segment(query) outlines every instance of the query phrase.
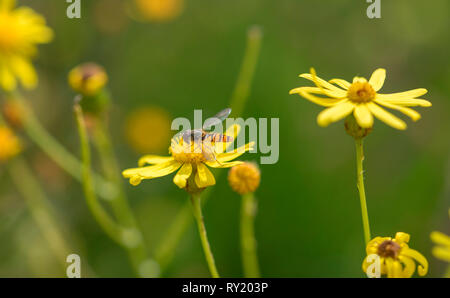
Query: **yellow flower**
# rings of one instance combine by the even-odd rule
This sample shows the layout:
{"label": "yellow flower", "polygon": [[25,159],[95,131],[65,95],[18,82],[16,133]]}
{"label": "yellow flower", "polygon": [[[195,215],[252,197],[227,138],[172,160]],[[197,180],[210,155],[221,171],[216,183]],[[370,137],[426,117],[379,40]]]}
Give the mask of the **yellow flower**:
{"label": "yellow flower", "polygon": [[374,253],[380,257],[380,264],[381,266],[380,271],[382,275],[387,275],[388,278],[410,278],[415,271],[416,267],[415,261],[419,262],[418,270],[418,274],[422,276],[426,275],[428,270],[428,262],[424,256],[417,251],[409,248],[408,244],[410,237],[408,233],[398,232],[393,240],[391,237],[376,237],[369,242],[366,249],[367,256],[363,262],[362,268],[365,273],[371,263],[368,263],[367,258]]}
{"label": "yellow flower", "polygon": [[257,165],[249,162],[245,162],[245,163],[232,167],[228,175],[228,181],[230,186],[233,190],[239,194],[243,195],[249,193],[255,192],[258,187],[259,187],[260,183],[261,176],[260,171]]}
{"label": "yellow flower", "polygon": [[[384,109],[384,107],[396,110],[410,117],[413,121],[417,121],[421,117],[419,113],[408,107],[415,106],[430,107],[431,103],[425,100],[416,98],[428,93],[426,89],[421,88],[398,93],[386,94],[382,94],[378,93],[384,83],[386,75],[386,70],[381,68],[374,71],[369,81],[361,77],[355,77],[352,83],[342,79],[333,79],[328,82],[317,77],[313,68],[310,74],[301,74],[300,77],[313,81],[317,87],[301,87],[290,90],[290,94],[296,93],[317,104],[326,107],[318,116],[317,120],[319,125],[324,127],[345,117],[353,113],[359,126],[363,128],[371,128],[373,125],[373,116],[393,127],[397,129],[404,130],[407,126],[405,122]],[[325,97],[319,97],[315,95],[320,95]]]}
{"label": "yellow flower", "polygon": [[103,67],[100,66],[94,63],[85,63],[76,67],[69,72],[68,79],[69,84],[73,90],[82,94],[86,96],[93,96],[97,94],[101,91],[108,81],[108,77]]}
{"label": "yellow flower", "polygon": [[[450,262],[450,236],[448,236],[442,233],[437,231],[433,231],[430,236],[431,239],[437,246],[433,248],[432,253],[435,257],[444,261],[449,262]],[[450,208],[449,210],[449,216],[450,214]]]}
{"label": "yellow flower", "polygon": [[47,28],[45,19],[28,7],[15,8],[15,0],[0,0],[0,87],[7,91],[13,91],[17,86],[17,78],[25,88],[31,88],[36,86],[37,82],[37,75],[30,61],[37,51],[36,45],[42,43],[47,43],[53,38],[53,32],[48,26]]}
{"label": "yellow flower", "polygon": [[[180,169],[174,177],[173,182],[180,188],[186,188],[187,191],[202,189],[215,184],[215,179],[207,166],[214,168],[228,168],[243,163],[239,161],[232,161],[246,152],[253,149],[254,141],[227,153],[225,143],[219,142],[214,143],[202,142],[185,142],[179,133],[172,140],[169,151],[172,155],[166,157],[151,155],[144,156],[138,161],[139,168],[128,169],[123,172],[123,176],[129,179],[132,185],[139,185],[143,179],[151,179],[168,175]],[[233,125],[227,130],[226,135],[236,137],[240,130],[240,125]],[[206,157],[214,152],[215,158]],[[143,166],[149,164],[152,166]]]}
{"label": "yellow flower", "polygon": [[[171,131],[171,123],[169,115],[164,109],[157,107],[144,107],[136,110],[129,114],[125,126],[125,135],[129,144],[130,144],[133,149],[142,154],[148,152],[159,152],[163,149],[166,149],[167,144],[170,139]],[[148,137],[143,138],[144,134]]]}
{"label": "yellow flower", "polygon": [[135,3],[142,17],[146,19],[146,20],[160,22],[169,21],[175,18],[180,15],[183,9],[184,4],[184,0],[135,0]]}
{"label": "yellow flower", "polygon": [[21,152],[22,148],[22,144],[12,131],[12,130],[5,126],[0,126],[0,162],[3,162],[8,160],[12,158]]}

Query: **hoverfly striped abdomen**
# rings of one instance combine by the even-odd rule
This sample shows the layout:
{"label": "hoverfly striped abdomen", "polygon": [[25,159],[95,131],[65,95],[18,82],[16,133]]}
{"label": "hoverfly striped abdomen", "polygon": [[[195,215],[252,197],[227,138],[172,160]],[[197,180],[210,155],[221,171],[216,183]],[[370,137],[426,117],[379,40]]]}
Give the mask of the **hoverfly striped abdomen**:
{"label": "hoverfly striped abdomen", "polygon": [[228,143],[233,141],[234,139],[233,137],[218,133],[208,133],[204,135],[203,140],[208,142],[208,141],[212,143],[217,142],[221,142]]}

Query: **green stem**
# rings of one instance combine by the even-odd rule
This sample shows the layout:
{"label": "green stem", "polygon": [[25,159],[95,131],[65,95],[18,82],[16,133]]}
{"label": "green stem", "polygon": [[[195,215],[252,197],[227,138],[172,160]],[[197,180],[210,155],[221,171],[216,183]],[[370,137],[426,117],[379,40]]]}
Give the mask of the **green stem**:
{"label": "green stem", "polygon": [[[68,151],[56,140],[49,133],[41,124],[28,105],[25,100],[23,100],[19,94],[14,94],[12,97],[19,102],[24,114],[24,130],[28,135],[41,149],[45,153],[61,167],[65,171],[80,182],[82,179],[82,172],[81,168],[82,166],[79,160],[72,154]],[[113,186],[107,183],[100,176],[93,174],[96,185],[98,190],[98,194],[108,200],[115,192]]]}
{"label": "green stem", "polygon": [[364,184],[363,169],[363,162],[364,158],[363,149],[363,141],[360,137],[360,139],[355,139],[356,151],[357,173],[357,186],[359,191],[361,208],[363,226],[364,230],[364,237],[366,246],[371,239],[369,220],[366,199]]}
{"label": "green stem", "polygon": [[92,180],[91,167],[91,161],[89,143],[84,119],[80,105],[75,105],[74,109],[80,140],[80,145],[82,157],[82,183],[88,207],[99,224],[109,237],[121,245],[123,245],[121,230],[114,221],[104,209],[98,200],[94,189],[94,185]]}
{"label": "green stem", "polygon": [[50,248],[56,256],[64,272],[67,266],[66,259],[70,252],[69,248],[58,227],[62,225],[54,218],[54,212],[46,196],[32,172],[25,162],[21,157],[16,157],[11,163],[9,167],[10,176],[17,189],[24,199],[31,214],[48,243]]}
{"label": "green stem", "polygon": [[257,243],[255,238],[254,227],[254,222],[257,208],[257,204],[253,192],[242,196],[241,215],[241,250],[243,265],[244,272],[244,276],[248,278],[260,278],[260,273],[256,249]]}
{"label": "green stem", "polygon": [[246,102],[249,96],[251,84],[253,79],[260,51],[262,38],[262,32],[260,27],[255,25],[250,28],[247,33],[247,43],[244,58],[242,63],[240,72],[235,87],[234,91],[231,98],[230,105],[233,111],[233,115],[241,116],[244,110]]}
{"label": "green stem", "polygon": [[204,220],[201,209],[201,199],[199,195],[191,195],[191,201],[193,209],[194,216],[196,220],[201,241],[205,256],[212,278],[218,278],[220,277],[216,267],[213,255],[210,246],[207,236]]}
{"label": "green stem", "polygon": [[[250,94],[250,89],[260,52],[261,43],[263,35],[260,27],[254,26],[247,31],[247,43],[245,52],[239,75],[230,101],[230,106],[233,110],[233,114],[237,117],[241,117]],[[168,231],[160,242],[155,251],[155,255],[163,270],[171,261],[175,251],[182,236],[192,222],[192,218],[188,215],[191,207],[188,201],[180,210],[176,216],[174,222],[170,227]],[[203,191],[203,204],[207,201],[211,193],[212,186]],[[216,181],[218,181],[222,171],[218,170],[216,176]]]}
{"label": "green stem", "polygon": [[96,120],[93,136],[94,143],[99,153],[99,155],[106,178],[115,185],[118,190],[117,196],[110,200],[111,207],[114,214],[121,226],[125,227],[134,236],[129,240],[133,240],[127,246],[129,255],[135,269],[139,275],[141,275],[140,268],[143,263],[147,258],[146,250],[143,239],[142,233],[139,227],[132,211],[128,203],[126,195],[123,188],[122,179],[120,172],[110,139],[107,133],[104,125],[101,120]]}

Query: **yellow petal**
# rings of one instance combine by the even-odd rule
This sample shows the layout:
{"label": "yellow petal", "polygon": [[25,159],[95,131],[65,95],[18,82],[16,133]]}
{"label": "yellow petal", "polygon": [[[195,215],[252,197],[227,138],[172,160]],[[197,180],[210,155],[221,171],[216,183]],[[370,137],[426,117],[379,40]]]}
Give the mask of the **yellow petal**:
{"label": "yellow petal", "polygon": [[373,117],[371,113],[366,104],[359,104],[355,106],[354,115],[358,124],[363,128],[369,128],[373,126]]}
{"label": "yellow petal", "polygon": [[180,188],[185,188],[186,186],[187,180],[190,176],[192,172],[192,165],[189,163],[185,163],[177,173],[174,177],[173,182]]}
{"label": "yellow petal", "polygon": [[450,262],[450,249],[442,247],[434,247],[432,250],[432,252],[433,256],[444,261],[449,262]]}
{"label": "yellow petal", "polygon": [[390,108],[396,110],[397,110],[408,116],[414,121],[420,120],[421,116],[418,112],[414,110],[409,108],[396,105],[385,102],[382,100],[377,99],[375,102],[388,108]]}
{"label": "yellow petal", "polygon": [[322,79],[316,76],[314,78],[313,75],[309,73],[305,73],[298,76],[309,80],[316,83],[320,86],[336,93],[337,97],[345,97],[346,95],[346,91],[339,88]]}
{"label": "yellow petal", "polygon": [[394,260],[391,258],[389,257],[385,259],[386,269],[387,277],[390,278],[394,278],[394,269],[393,271]]}
{"label": "yellow petal", "polygon": [[12,10],[15,6],[15,0],[0,0],[0,10],[1,12],[8,11]]}
{"label": "yellow petal", "polygon": [[403,277],[408,278],[410,278],[413,274],[415,271],[416,266],[414,261],[411,258],[403,256],[400,255],[398,258],[404,264]]}
{"label": "yellow petal", "polygon": [[363,77],[359,77],[355,76],[353,80],[353,83],[358,82],[362,83],[366,83],[368,81]]}
{"label": "yellow petal", "polygon": [[11,91],[15,89],[17,84],[16,80],[12,72],[5,66],[1,66],[0,69],[0,85],[3,89],[7,91]]}
{"label": "yellow petal", "polygon": [[122,172],[122,175],[126,178],[130,178],[130,182],[132,185],[136,185],[140,183],[144,179],[151,179],[164,176],[170,174],[180,168],[182,164],[174,160],[172,160],[167,162],[151,166],[138,168],[128,169]]}
{"label": "yellow petal", "polygon": [[147,164],[158,164],[162,163],[167,162],[173,159],[173,157],[169,156],[166,157],[154,155],[145,155],[139,159],[138,164],[139,167],[142,167]]}
{"label": "yellow petal", "polygon": [[210,171],[203,163],[199,163],[197,166],[197,173],[195,177],[195,182],[199,188],[205,188],[207,187],[215,184],[215,179],[213,175]]}
{"label": "yellow petal", "polygon": [[38,80],[37,75],[33,67],[28,61],[23,58],[16,56],[10,58],[11,60],[11,67],[14,73],[15,73],[22,83],[24,87],[30,89],[30,88],[34,88],[37,84]]}
{"label": "yellow petal", "polygon": [[421,254],[417,251],[409,248],[403,248],[401,251],[401,255],[402,255],[415,259],[418,263],[422,264],[418,266],[418,274],[421,276],[423,276],[427,274],[428,270],[428,262],[426,258]]}
{"label": "yellow petal", "polygon": [[319,97],[312,95],[309,91],[308,93],[308,88],[317,88],[315,87],[300,87],[298,93],[300,95],[314,103],[325,107],[330,107],[336,105],[346,99],[342,98],[338,99],[334,98],[327,98]]}
{"label": "yellow petal", "polygon": [[219,154],[225,151],[233,145],[235,140],[239,134],[241,130],[241,126],[238,124],[233,124],[226,130],[225,135],[229,136],[233,138],[233,141],[231,142],[226,143],[224,142],[215,142],[214,147],[215,145],[215,153],[218,154]]}
{"label": "yellow petal", "polygon": [[400,278],[404,277],[403,274],[403,269],[401,263],[397,260],[395,260],[392,265],[392,270],[394,279],[395,278]]}
{"label": "yellow petal", "polygon": [[407,233],[401,232],[397,232],[395,236],[395,242],[397,242],[399,244],[408,243],[410,239],[410,235]]}
{"label": "yellow petal", "polygon": [[347,90],[350,86],[352,84],[347,81],[342,79],[333,79],[328,82],[334,84],[335,84],[341,87],[342,88]]}
{"label": "yellow petal", "polygon": [[243,163],[242,161],[224,162],[217,161],[213,161],[211,162],[205,162],[207,166],[214,168],[229,168],[234,166],[239,165]]}
{"label": "yellow petal", "polygon": [[353,111],[354,107],[352,103],[348,101],[344,101],[344,102],[338,104],[332,107],[326,109],[319,113],[317,120],[319,125],[324,127],[329,125],[331,123],[339,120],[349,115]]}
{"label": "yellow petal", "polygon": [[393,99],[387,99],[378,95],[377,96],[376,101],[382,101],[386,103],[393,104],[401,106],[410,107],[418,106],[423,107],[430,107],[432,106],[431,102],[428,101],[423,99],[401,99],[397,100]]}
{"label": "yellow petal", "polygon": [[450,247],[450,237],[443,233],[437,231],[433,231],[430,235],[431,240],[435,243],[438,244]]}
{"label": "yellow petal", "polygon": [[397,117],[388,112],[374,103],[372,102],[371,102],[367,104],[367,106],[374,116],[375,116],[382,121],[391,126],[397,129],[402,130],[406,129],[406,123]]}
{"label": "yellow petal", "polygon": [[255,142],[251,142],[234,150],[233,151],[219,154],[218,153],[216,157],[219,162],[222,163],[230,161],[240,156],[246,152],[254,149]]}
{"label": "yellow petal", "polygon": [[386,76],[386,70],[382,68],[378,68],[380,69],[375,70],[369,80],[369,84],[372,86],[375,91],[379,91],[382,87],[384,83]]}
{"label": "yellow petal", "polygon": [[385,100],[400,100],[411,99],[416,98],[423,95],[427,93],[427,89],[421,88],[417,88],[419,89],[415,89],[403,92],[387,94],[377,94],[377,98]]}

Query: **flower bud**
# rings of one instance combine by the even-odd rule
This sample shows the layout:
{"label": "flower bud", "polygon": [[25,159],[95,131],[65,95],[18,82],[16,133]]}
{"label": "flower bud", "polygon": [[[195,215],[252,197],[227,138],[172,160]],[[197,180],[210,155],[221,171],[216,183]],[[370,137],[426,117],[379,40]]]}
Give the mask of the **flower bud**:
{"label": "flower bud", "polygon": [[81,94],[88,97],[93,96],[97,94],[101,91],[108,81],[108,77],[103,67],[100,66],[94,63],[86,63],[78,66],[71,70],[68,76],[69,85],[70,85],[72,89]]}
{"label": "flower bud", "polygon": [[347,133],[348,134],[356,139],[361,139],[368,135],[372,130],[372,127],[368,128],[363,128],[359,126],[354,116],[353,115],[349,115],[346,119],[344,126]]}
{"label": "flower bud", "polygon": [[232,167],[228,175],[228,181],[231,188],[236,192],[242,195],[249,193],[255,192],[258,187],[259,187],[260,183],[261,176],[260,171],[258,167],[255,163],[246,162],[239,165]]}

